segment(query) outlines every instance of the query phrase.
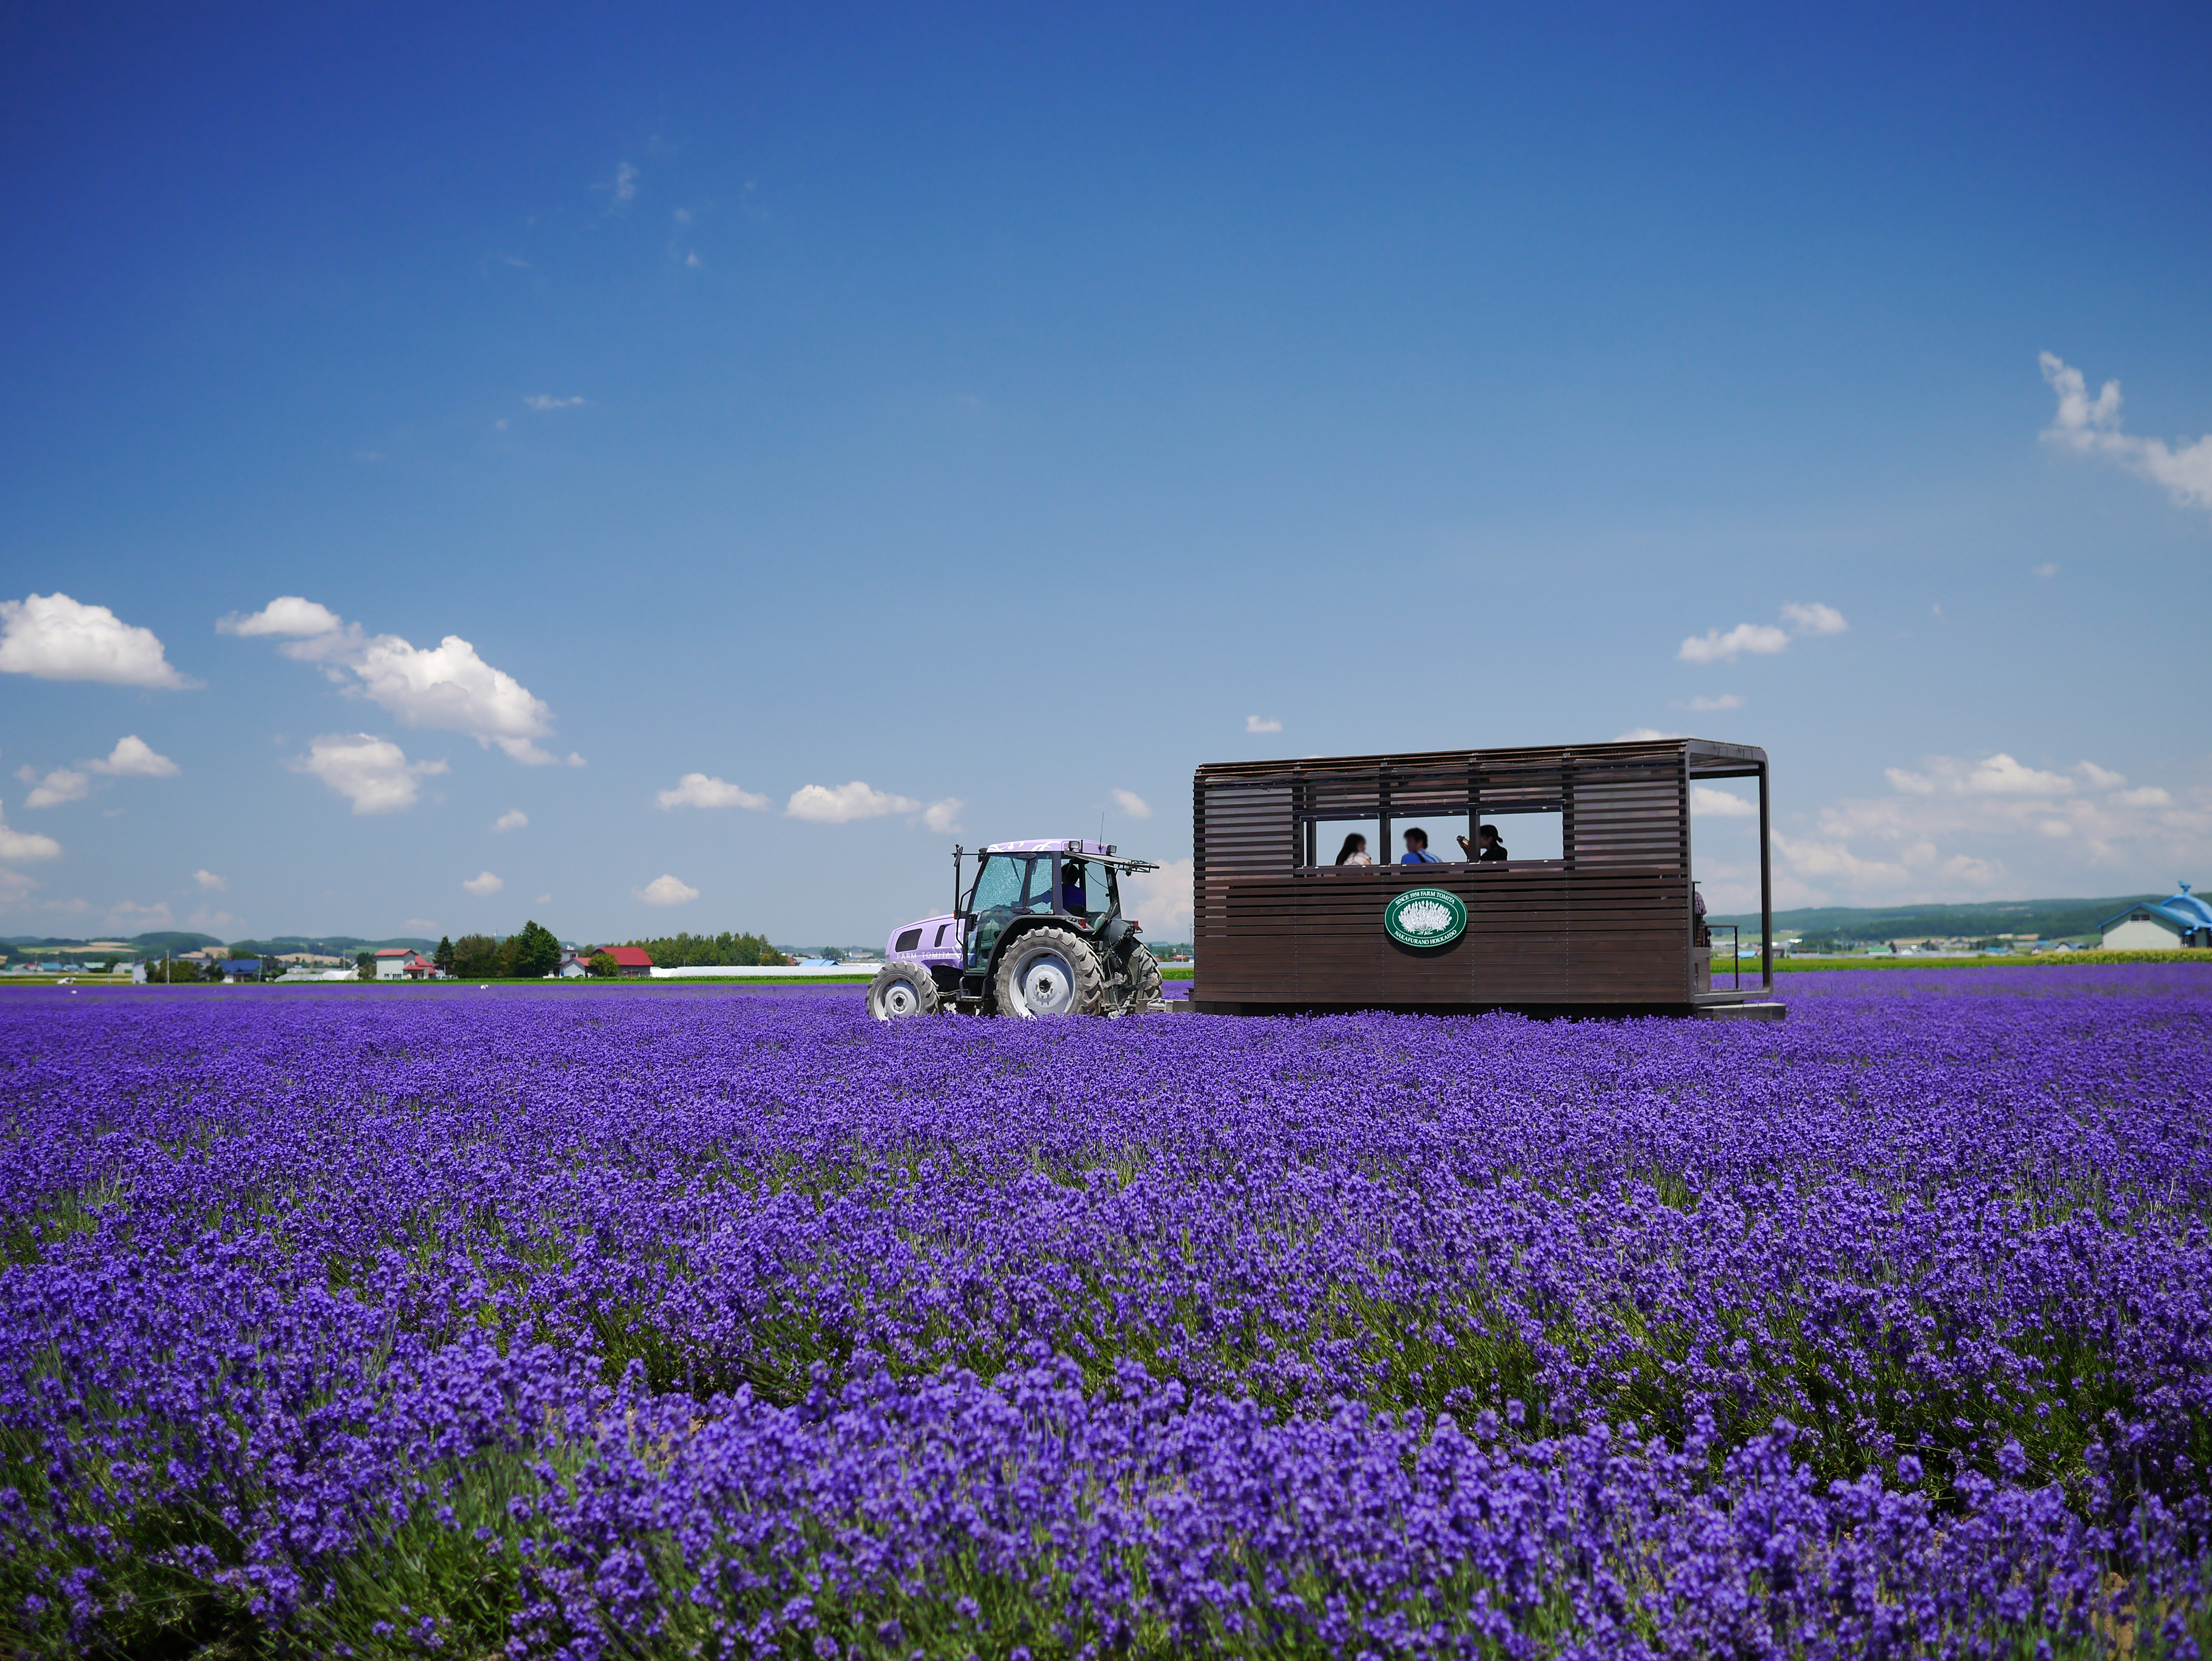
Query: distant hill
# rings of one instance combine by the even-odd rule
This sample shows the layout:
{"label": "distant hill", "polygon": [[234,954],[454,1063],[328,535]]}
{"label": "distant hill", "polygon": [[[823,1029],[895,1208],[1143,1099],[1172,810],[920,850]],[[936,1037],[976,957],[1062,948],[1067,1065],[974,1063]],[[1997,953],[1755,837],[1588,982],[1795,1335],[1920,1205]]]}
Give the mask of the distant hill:
{"label": "distant hill", "polygon": [[[337,956],[353,956],[361,952],[387,947],[410,948],[427,954],[434,949],[435,941],[421,936],[379,939],[348,936],[302,937],[283,936],[231,942],[235,955],[257,955],[296,952],[313,952]],[[226,942],[212,935],[185,931],[157,931],[129,937],[128,943],[134,956],[155,958],[166,953],[175,955]],[[0,944],[18,953],[55,951],[88,945],[88,939],[22,935],[0,937]]]}
{"label": "distant hill", "polygon": [[[166,931],[143,934],[127,938],[134,953],[140,955],[182,952],[224,943],[219,938],[208,934],[182,931]],[[38,937],[26,935],[0,937],[0,942],[11,947],[33,951],[81,946],[89,944],[89,938]],[[112,940],[118,936],[104,935],[100,939]]]}
{"label": "distant hill", "polygon": [[[2165,899],[2165,893],[2100,898],[2059,898],[1873,908],[1812,908],[1776,912],[1773,921],[1778,932],[1793,931],[1807,937],[1866,941],[1935,936],[1984,938],[2001,934],[2027,934],[2051,940],[2093,934],[2100,922],[2134,904]],[[1759,928],[1758,913],[1713,916],[1712,922],[1735,923],[1751,935]]]}
{"label": "distant hill", "polygon": [[299,951],[351,957],[362,952],[386,948],[407,948],[428,954],[435,949],[436,941],[423,937],[395,937],[380,940],[349,936],[277,936],[231,942],[234,955],[275,955]]}

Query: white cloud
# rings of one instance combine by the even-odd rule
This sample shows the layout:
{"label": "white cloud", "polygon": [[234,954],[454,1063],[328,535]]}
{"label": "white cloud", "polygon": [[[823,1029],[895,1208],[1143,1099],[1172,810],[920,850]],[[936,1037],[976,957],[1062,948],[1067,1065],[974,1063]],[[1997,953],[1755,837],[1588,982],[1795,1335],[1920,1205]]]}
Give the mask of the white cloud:
{"label": "white cloud", "polygon": [[561,397],[549,394],[541,393],[523,395],[522,400],[527,407],[535,411],[544,412],[585,406],[587,401],[583,396]]}
{"label": "white cloud", "polygon": [[1922,772],[1893,767],[1885,772],[1893,788],[1905,794],[2004,795],[2045,797],[2065,795],[2075,790],[2074,782],[2060,774],[2028,767],[2006,753],[2000,752],[1972,764],[1942,756],[1926,758]]}
{"label": "white cloud", "polygon": [[1249,733],[1280,733],[1283,729],[1282,722],[1278,719],[1262,717],[1255,714],[1248,715],[1244,730]]}
{"label": "white cloud", "polygon": [[2177,504],[2212,508],[2212,434],[2176,450],[2161,441],[2124,435],[2120,425],[2121,390],[2118,380],[2106,380],[2095,399],[2088,398],[2084,376],[2048,350],[2039,355],[2043,376],[2058,395],[2058,405],[2052,424],[2041,435],[2044,440],[2082,454],[2100,454],[2166,488]]}
{"label": "white cloud", "polygon": [[174,928],[174,922],[170,907],[163,901],[149,905],[128,901],[118,901],[108,910],[105,921],[106,928],[118,934],[139,933]]}
{"label": "white cloud", "polygon": [[436,930],[439,927],[437,921],[413,916],[404,920],[404,926],[411,929],[425,933]]}
{"label": "white cloud", "polygon": [[0,671],[57,680],[86,680],[149,688],[179,690],[199,685],[167,663],[163,644],[150,630],[123,623],[106,605],[84,605],[59,592],[44,597],[34,593],[21,600],[0,600]]}
{"label": "white cloud", "polygon": [[508,810],[494,821],[492,828],[495,832],[504,832],[526,827],[530,822],[527,814],[520,808]]}
{"label": "white cloud", "polygon": [[224,910],[202,906],[187,919],[188,925],[194,929],[214,933],[225,933],[240,922],[238,917]]}
{"label": "white cloud", "polygon": [[1758,809],[1755,802],[1720,788],[1692,784],[1691,790],[1691,804],[1693,812],[1717,818],[1757,818]]}
{"label": "white cloud", "polygon": [[618,202],[629,202],[636,197],[639,172],[637,167],[623,161],[617,167],[614,187],[615,199]]}
{"label": "white cloud", "polygon": [[945,798],[931,803],[923,811],[921,817],[927,829],[937,834],[949,834],[959,830],[958,814],[964,804],[962,799]]}
{"label": "white cloud", "polygon": [[1847,631],[1849,624],[1839,611],[1822,602],[1783,604],[1779,613],[1785,625],[1742,623],[1724,632],[1716,627],[1702,636],[1686,638],[1678,649],[1679,660],[1700,664],[1731,660],[1741,654],[1769,655],[1786,651],[1792,636],[1830,636]]}
{"label": "white cloud", "polygon": [[2032,574],[2037,577],[2047,580],[2055,577],[2061,568],[2057,562],[2046,562],[2033,568]]}
{"label": "white cloud", "polygon": [[42,775],[28,765],[19,769],[17,776],[34,786],[25,800],[28,808],[45,808],[85,799],[94,786],[93,773],[118,776],[171,776],[180,771],[173,762],[158,754],[134,734],[121,739],[107,757],[82,762],[76,768],[56,768]]}
{"label": "white cloud", "polygon": [[1152,940],[1166,942],[1187,938],[1193,922],[1194,861],[1187,858],[1165,863],[1156,872],[1128,873],[1123,879],[1125,910]]}
{"label": "white cloud", "polygon": [[175,776],[181,770],[173,760],[159,754],[135,734],[125,734],[118,742],[107,757],[84,764],[89,770],[113,776],[165,777]]}
{"label": "white cloud", "polygon": [[1109,792],[1116,806],[1127,817],[1139,820],[1147,820],[1153,817],[1153,809],[1145,800],[1134,793],[1120,788],[1115,788]]}
{"label": "white cloud", "polygon": [[1625,743],[1674,739],[1687,736],[1681,733],[1650,727],[1636,727],[1618,734],[1613,741]]}
{"label": "white cloud", "polygon": [[198,869],[193,873],[195,881],[204,891],[216,892],[227,891],[228,885],[227,879],[215,873],[205,869]]}
{"label": "white cloud", "polygon": [[634,891],[634,897],[647,904],[663,906],[684,904],[697,899],[700,891],[687,885],[673,875],[664,873],[641,890]]}
{"label": "white cloud", "polygon": [[700,258],[696,252],[693,251],[688,253],[684,263],[689,268],[703,269],[704,263]]}
{"label": "white cloud", "polygon": [[342,619],[326,607],[298,596],[280,596],[257,613],[241,616],[234,612],[217,620],[217,632],[244,636],[310,636],[337,631],[343,626]]}
{"label": "white cloud", "polygon": [[768,797],[746,791],[738,785],[698,771],[683,775],[675,787],[660,790],[657,794],[658,806],[665,811],[685,806],[702,808],[739,807],[757,811],[768,809],[771,804]]}
{"label": "white cloud", "polygon": [[448,771],[444,761],[410,763],[398,743],[368,733],[322,735],[312,740],[308,755],[294,758],[286,764],[319,778],[353,802],[353,811],[357,816],[403,810],[417,800],[419,778]]}
{"label": "white cloud", "polygon": [[35,778],[37,782],[25,801],[27,808],[41,808],[81,800],[89,793],[92,782],[87,773],[66,769],[54,769],[39,779],[32,769],[25,768],[18,773],[28,782]]}
{"label": "white cloud", "polygon": [[0,861],[22,861],[57,858],[62,851],[61,845],[52,838],[40,834],[20,832],[7,827],[3,811],[0,811]]}
{"label": "white cloud", "polygon": [[502,879],[488,870],[483,870],[475,878],[465,879],[460,884],[467,891],[480,897],[490,896],[502,891],[505,885]]}
{"label": "white cloud", "polygon": [[2183,789],[2153,785],[2124,790],[2124,776],[2085,760],[2066,773],[2033,767],[2000,751],[1980,759],[1926,756],[1914,768],[1890,768],[1891,796],[1832,802],[1820,809],[1810,830],[1776,830],[1778,901],[1785,904],[1928,901],[1996,894],[2115,892],[2130,885],[2153,886],[2212,860],[2212,782]]}
{"label": "white cloud", "polygon": [[1829,636],[1847,631],[1848,624],[1839,611],[1822,603],[1814,602],[1810,604],[1786,603],[1781,607],[1781,615],[1793,633],[1802,636]]}
{"label": "white cloud", "polygon": [[[435,648],[420,649],[396,634],[370,636],[315,602],[289,595],[250,617],[221,619],[218,629],[240,635],[278,634],[293,636],[280,648],[288,657],[319,665],[331,679],[386,709],[409,727],[461,732],[527,764],[554,764],[561,759],[533,742],[552,732],[550,708],[512,676],[485,663],[470,641],[447,634]],[[583,765],[581,757],[571,753],[568,764]]]}
{"label": "white cloud", "polygon": [[1741,696],[1731,692],[1711,697],[1700,696],[1691,697],[1684,706],[1694,712],[1712,712],[1731,710],[1742,707],[1744,701]]}
{"label": "white cloud", "polygon": [[1680,660],[1699,663],[1729,660],[1741,654],[1771,654],[1786,650],[1790,636],[1777,625],[1744,623],[1723,633],[1716,627],[1704,636],[1685,638],[1677,652]]}
{"label": "white cloud", "polygon": [[855,781],[839,787],[805,786],[791,794],[785,811],[789,817],[820,823],[836,823],[921,811],[922,804],[911,799],[873,789],[862,782]]}

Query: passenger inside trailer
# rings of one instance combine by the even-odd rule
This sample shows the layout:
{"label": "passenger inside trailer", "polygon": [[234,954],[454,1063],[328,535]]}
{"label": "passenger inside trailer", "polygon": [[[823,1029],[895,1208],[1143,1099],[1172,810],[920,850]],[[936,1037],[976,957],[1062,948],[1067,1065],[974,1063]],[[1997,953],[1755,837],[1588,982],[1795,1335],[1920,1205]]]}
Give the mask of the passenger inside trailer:
{"label": "passenger inside trailer", "polygon": [[1494,825],[1485,824],[1478,826],[1475,844],[1471,845],[1465,836],[1457,837],[1456,841],[1469,862],[1504,861],[1510,857]]}

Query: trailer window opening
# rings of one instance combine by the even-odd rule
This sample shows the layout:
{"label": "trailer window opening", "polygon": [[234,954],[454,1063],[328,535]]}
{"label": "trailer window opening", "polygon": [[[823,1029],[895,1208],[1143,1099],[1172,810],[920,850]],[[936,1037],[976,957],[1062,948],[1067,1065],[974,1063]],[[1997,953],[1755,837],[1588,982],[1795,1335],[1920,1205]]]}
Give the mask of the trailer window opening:
{"label": "trailer window opening", "polygon": [[[1507,862],[1560,864],[1565,859],[1564,812],[1557,800],[1547,804],[1481,806],[1471,812],[1462,802],[1441,808],[1414,804],[1401,807],[1389,818],[1299,816],[1295,869],[1305,873],[1349,873],[1398,865],[1405,856],[1405,831],[1417,827],[1427,834],[1429,852],[1440,864],[1455,865],[1475,862],[1481,848],[1480,826],[1492,825],[1507,852]],[[1362,836],[1372,867],[1340,864],[1347,837]]]}
{"label": "trailer window opening", "polygon": [[1296,862],[1301,867],[1363,869],[1357,862],[1340,867],[1340,855],[1345,852],[1348,837],[1357,836],[1364,839],[1364,850],[1371,862],[1377,865],[1389,862],[1388,851],[1380,847],[1380,819],[1348,818],[1305,821],[1305,844]]}
{"label": "trailer window opening", "polygon": [[[1561,862],[1565,859],[1564,813],[1558,806],[1515,810],[1484,809],[1479,821],[1493,826],[1507,851],[1508,861],[1516,864],[1531,861]],[[1479,835],[1470,840],[1480,844]]]}

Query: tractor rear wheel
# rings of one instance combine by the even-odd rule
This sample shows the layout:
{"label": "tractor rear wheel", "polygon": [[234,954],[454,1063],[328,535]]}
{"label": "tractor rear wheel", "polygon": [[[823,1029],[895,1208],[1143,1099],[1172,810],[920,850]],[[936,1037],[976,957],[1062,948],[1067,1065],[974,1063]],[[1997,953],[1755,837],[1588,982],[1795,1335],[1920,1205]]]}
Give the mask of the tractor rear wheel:
{"label": "tractor rear wheel", "polygon": [[885,964],[872,978],[867,989],[867,1010],[878,1020],[887,1020],[915,1015],[936,1014],[941,1007],[939,989],[930,969],[923,964],[896,961]]}
{"label": "tractor rear wheel", "polygon": [[994,984],[1000,1013],[1025,1018],[1065,1014],[1103,1014],[1109,1006],[1104,968],[1094,949],[1077,934],[1060,928],[1043,927],[1023,934],[1005,949]]}
{"label": "tractor rear wheel", "polygon": [[1139,943],[1132,948],[1127,963],[1127,978],[1121,1004],[1122,1013],[1133,1013],[1148,1012],[1163,999],[1162,978],[1157,962],[1146,946]]}

